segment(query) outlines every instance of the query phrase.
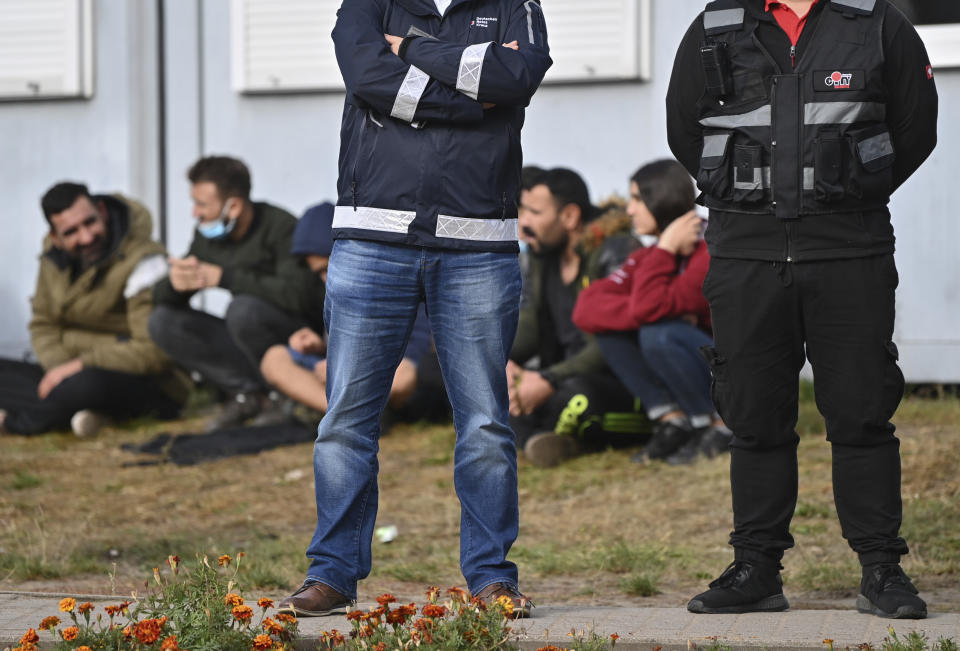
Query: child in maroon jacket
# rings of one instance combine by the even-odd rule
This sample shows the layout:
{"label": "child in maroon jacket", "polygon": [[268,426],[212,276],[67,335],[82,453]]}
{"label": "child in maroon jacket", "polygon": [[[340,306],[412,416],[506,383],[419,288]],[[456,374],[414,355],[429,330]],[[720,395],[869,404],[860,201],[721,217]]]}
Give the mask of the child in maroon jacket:
{"label": "child in maroon jacket", "polygon": [[702,221],[694,211],[694,189],[688,173],[674,160],[660,160],[641,167],[631,179],[628,212],[633,220],[635,234],[642,240],[657,241],[632,253],[622,267],[606,278],[595,282],[581,292],[573,313],[573,322],[585,332],[594,333],[605,358],[620,380],[642,402],[655,427],[652,439],[634,460],[663,459],[675,464],[693,462],[700,453],[710,457],[726,449],[731,434],[716,414],[710,396],[710,369],[698,350],[711,344],[710,313],[701,289],[709,264],[709,254],[701,237]]}

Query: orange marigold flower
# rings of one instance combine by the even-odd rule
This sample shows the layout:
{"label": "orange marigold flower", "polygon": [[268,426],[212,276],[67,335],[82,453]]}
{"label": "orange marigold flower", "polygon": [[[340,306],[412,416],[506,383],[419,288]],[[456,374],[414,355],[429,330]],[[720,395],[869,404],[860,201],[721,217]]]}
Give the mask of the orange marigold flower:
{"label": "orange marigold flower", "polygon": [[471,606],[475,607],[477,609],[482,612],[486,612],[487,608],[486,602],[482,599],[478,597],[472,597],[470,601]]}
{"label": "orange marigold flower", "polygon": [[240,595],[233,593],[229,593],[224,597],[225,604],[232,607],[235,606],[240,606],[244,604],[244,600]]}
{"label": "orange marigold flower", "polygon": [[432,621],[419,618],[414,623],[414,628],[419,631],[425,631],[433,625]]}
{"label": "orange marigold flower", "polygon": [[161,635],[161,628],[165,620],[147,619],[135,624],[133,634],[141,644],[151,644],[157,641]]}
{"label": "orange marigold flower", "polygon": [[273,646],[273,642],[270,636],[265,634],[260,634],[255,636],[252,642],[253,648],[259,651],[265,651],[269,649]]}
{"label": "orange marigold flower", "polygon": [[40,624],[39,627],[40,630],[51,630],[60,624],[60,619],[56,616],[48,616],[43,619]]}
{"label": "orange marigold flower", "polygon": [[364,626],[359,630],[358,637],[362,638],[371,637],[374,632],[372,627],[368,626]]}
{"label": "orange marigold flower", "polygon": [[355,621],[353,620],[359,621],[365,617],[365,613],[359,610],[355,610],[350,612],[345,616],[348,621]]}
{"label": "orange marigold flower", "polygon": [[537,651],[566,651],[554,645],[547,645],[549,646],[537,648]]}
{"label": "orange marigold flower", "polygon": [[90,647],[86,645],[81,645],[83,646],[78,647],[76,651],[92,651],[91,647]]}
{"label": "orange marigold flower", "polygon": [[275,616],[277,620],[284,623],[294,623],[298,620],[295,615],[288,613],[279,613]]}
{"label": "orange marigold flower", "polygon": [[391,625],[403,625],[407,619],[406,615],[398,610],[394,610],[387,613],[386,618],[386,622]]}
{"label": "orange marigold flower", "polygon": [[455,587],[450,587],[447,591],[448,594],[453,597],[455,601],[462,603],[467,603],[468,599],[465,591],[459,587],[453,586]]}
{"label": "orange marigold flower", "polygon": [[77,611],[81,614],[85,614],[90,611],[94,609],[94,605],[90,602],[86,602],[81,604],[77,607]]}
{"label": "orange marigold flower", "polygon": [[399,613],[408,616],[415,616],[417,611],[416,605],[413,603],[404,606],[400,606],[395,610]]}
{"label": "orange marigold flower", "polygon": [[257,602],[258,606],[264,609],[270,608],[274,606],[274,602],[268,598],[260,598]]}
{"label": "orange marigold flower", "polygon": [[391,603],[395,603],[397,600],[395,596],[388,593],[386,593],[381,595],[376,598],[377,603],[383,606],[385,606]]}
{"label": "orange marigold flower", "polygon": [[387,645],[383,642],[378,642],[373,648],[374,651],[386,651],[387,649]]}
{"label": "orange marigold flower", "polygon": [[232,607],[232,614],[238,621],[246,622],[252,619],[253,615],[253,611],[250,606],[242,605]]}
{"label": "orange marigold flower", "polygon": [[381,606],[377,608],[370,611],[370,618],[374,618],[383,616],[387,612],[387,608],[385,606]]}
{"label": "orange marigold flower", "polygon": [[440,591],[438,587],[433,586],[429,588],[426,592],[426,594],[428,601],[434,602],[438,599],[440,595]]}
{"label": "orange marigold flower", "polygon": [[163,640],[160,647],[160,651],[182,651],[178,644],[177,638],[175,635],[171,635]]}
{"label": "orange marigold flower", "polygon": [[335,629],[331,629],[329,636],[330,641],[337,645],[341,645],[345,643],[345,637]]}
{"label": "orange marigold flower", "polygon": [[132,626],[127,625],[122,631],[123,636],[128,639],[133,636],[133,630]]}
{"label": "orange marigold flower", "polygon": [[76,606],[76,600],[73,598],[63,598],[59,603],[59,610],[62,612],[72,612]]}
{"label": "orange marigold flower", "polygon": [[425,617],[434,618],[439,618],[444,617],[447,611],[446,607],[441,605],[430,603],[432,604],[427,604],[422,608],[422,612]]}
{"label": "orange marigold flower", "polygon": [[166,561],[175,575],[178,573],[178,568],[181,561],[180,557],[177,555],[169,555]]}
{"label": "orange marigold flower", "polygon": [[40,639],[38,634],[35,629],[31,628],[20,638],[20,644],[23,645],[35,644],[39,642]]}
{"label": "orange marigold flower", "polygon": [[79,634],[79,630],[77,626],[72,626],[64,629],[61,633],[62,638],[66,641],[71,641],[76,639]]}
{"label": "orange marigold flower", "polygon": [[121,611],[120,607],[116,605],[105,605],[105,610],[111,618],[116,615]]}
{"label": "orange marigold flower", "polygon": [[611,635],[610,633],[610,638],[613,643],[614,643],[621,637],[616,633],[612,633]]}
{"label": "orange marigold flower", "polygon": [[284,631],[283,626],[273,619],[269,618],[265,618],[262,624],[263,630],[272,635],[278,635]]}
{"label": "orange marigold flower", "polygon": [[224,555],[219,556],[217,560],[218,564],[222,567],[228,566],[232,562],[232,558],[228,555],[224,554]]}

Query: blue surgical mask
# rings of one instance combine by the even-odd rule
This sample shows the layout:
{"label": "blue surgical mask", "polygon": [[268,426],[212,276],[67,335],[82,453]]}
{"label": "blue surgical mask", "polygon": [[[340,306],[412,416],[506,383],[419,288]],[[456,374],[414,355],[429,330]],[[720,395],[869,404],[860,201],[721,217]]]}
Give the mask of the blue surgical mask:
{"label": "blue surgical mask", "polygon": [[227,217],[227,213],[229,206],[226,201],[220,214],[217,219],[209,222],[199,222],[196,229],[203,237],[213,240],[219,240],[224,239],[229,236],[236,226],[236,219],[231,219]]}

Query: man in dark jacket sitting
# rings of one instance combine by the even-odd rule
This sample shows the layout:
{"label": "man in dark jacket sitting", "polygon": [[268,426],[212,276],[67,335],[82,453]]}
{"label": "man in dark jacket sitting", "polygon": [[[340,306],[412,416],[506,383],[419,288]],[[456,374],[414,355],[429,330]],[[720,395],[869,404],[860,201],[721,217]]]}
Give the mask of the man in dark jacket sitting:
{"label": "man in dark jacket sitting", "polygon": [[[290,254],[291,238],[297,219],[279,207],[250,200],[251,179],[246,165],[235,158],[212,156],[198,160],[188,172],[197,227],[188,254],[182,259],[170,258],[170,274],[154,287],[155,310],[150,319],[150,336],[167,354],[187,369],[200,373],[204,379],[231,397],[226,405],[206,426],[210,430],[239,425],[257,415],[260,425],[283,417],[279,403],[268,395],[266,384],[258,370],[263,355],[272,345],[286,342],[290,335],[305,324],[301,314],[309,302],[310,273],[303,260]],[[218,286],[234,294],[224,319],[190,308],[190,300],[197,291]]]}

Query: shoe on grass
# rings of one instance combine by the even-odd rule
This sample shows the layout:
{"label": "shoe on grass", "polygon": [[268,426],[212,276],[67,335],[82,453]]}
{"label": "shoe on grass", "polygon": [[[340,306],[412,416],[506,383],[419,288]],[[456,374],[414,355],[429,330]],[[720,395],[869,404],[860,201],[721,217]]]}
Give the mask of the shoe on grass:
{"label": "shoe on grass", "polygon": [[250,393],[239,393],[222,405],[217,413],[206,422],[204,429],[208,432],[227,428],[240,427],[248,420],[258,415],[261,411],[265,403],[269,402],[269,398],[265,394],[254,392]]}
{"label": "shoe on grass", "polygon": [[525,456],[533,465],[544,468],[554,467],[567,460],[578,456],[581,452],[580,445],[573,437],[552,432],[543,432],[534,435],[525,443],[523,451]]}
{"label": "shoe on grass", "polygon": [[277,606],[278,612],[287,613],[299,617],[325,616],[337,614],[346,614],[347,610],[355,605],[355,601],[323,583],[309,583],[303,585],[290,596],[282,600]]}
{"label": "shoe on grass", "polygon": [[859,612],[871,614],[886,618],[905,619],[922,619],[927,617],[927,605],[918,595],[918,591],[899,565],[894,563],[866,565],[863,569],[860,591],[856,601],[856,607]]}
{"label": "shoe on grass", "polygon": [[507,597],[513,602],[513,611],[509,615],[510,619],[527,618],[531,616],[531,608],[535,606],[532,601],[524,595],[516,588],[507,583],[500,582],[488,585],[475,595],[472,596],[480,599],[489,604],[496,602],[500,597]]}
{"label": "shoe on grass", "polygon": [[673,418],[663,421],[657,421],[653,426],[653,433],[650,440],[642,451],[633,456],[631,460],[638,463],[642,463],[651,460],[665,459],[681,448],[696,436],[696,432],[686,419]]}
{"label": "shoe on grass", "polygon": [[688,465],[696,461],[700,457],[711,458],[729,450],[729,444],[732,438],[730,432],[712,425],[700,430],[681,448],[666,458],[667,463],[671,465]]}
{"label": "shoe on grass", "polygon": [[687,605],[687,610],[694,613],[713,614],[745,613],[752,612],[774,612],[787,610],[789,605],[782,591],[782,579],[776,565],[766,565],[741,560],[732,562],[719,577],[708,585],[710,589],[694,597]]}
{"label": "shoe on grass", "polygon": [[78,437],[90,437],[96,434],[103,427],[108,424],[109,420],[106,416],[98,412],[89,409],[85,409],[77,412],[73,415],[70,422],[73,433]]}

